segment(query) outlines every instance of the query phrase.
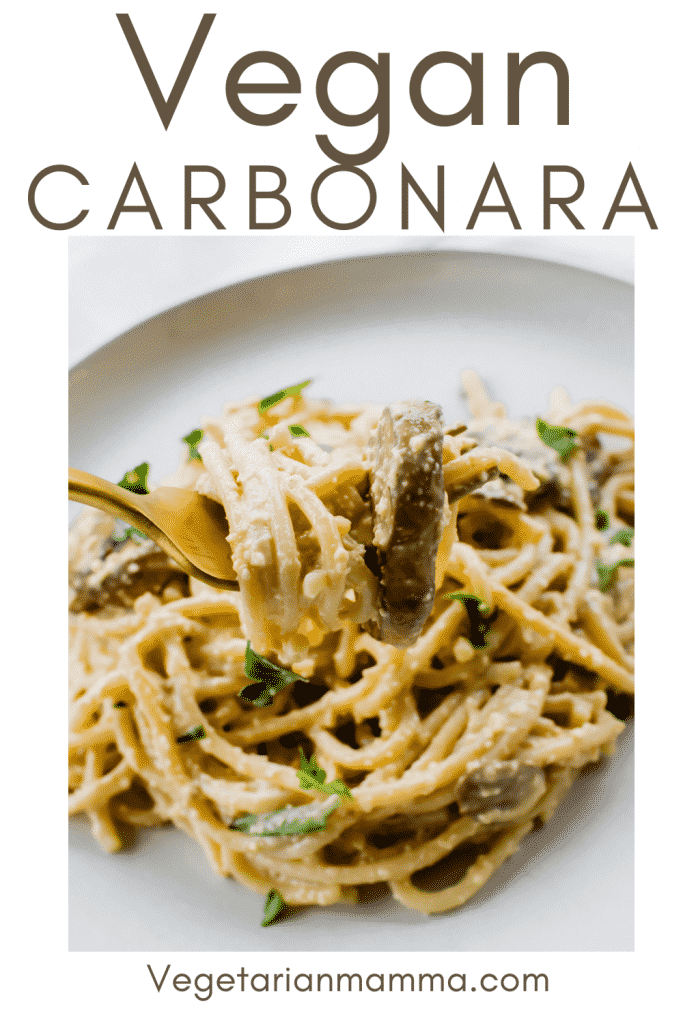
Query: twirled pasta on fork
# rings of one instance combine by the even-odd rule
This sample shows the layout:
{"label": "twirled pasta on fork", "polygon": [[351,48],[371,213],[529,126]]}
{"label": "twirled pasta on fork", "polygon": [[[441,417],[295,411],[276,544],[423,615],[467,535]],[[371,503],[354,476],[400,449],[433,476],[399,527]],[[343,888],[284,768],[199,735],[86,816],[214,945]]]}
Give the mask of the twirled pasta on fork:
{"label": "twirled pasta on fork", "polygon": [[239,593],[218,591],[185,576],[150,542],[90,509],[76,522],[71,535],[72,628],[70,810],[88,814],[95,837],[106,850],[117,851],[127,828],[173,822],[197,840],[217,872],[291,905],[354,901],[360,886],[386,882],[400,902],[425,914],[449,910],[469,899],[533,829],[549,819],[583,766],[611,752],[624,724],[612,711],[633,689],[633,423],[628,415],[602,401],[573,404],[561,389],[554,392],[545,419],[513,422],[471,371],[463,376],[472,416],[467,424],[445,424],[431,402],[339,406],[307,397],[301,384],[266,399],[227,404],[222,416],[203,421],[202,435],[170,483],[195,489],[224,504]]}

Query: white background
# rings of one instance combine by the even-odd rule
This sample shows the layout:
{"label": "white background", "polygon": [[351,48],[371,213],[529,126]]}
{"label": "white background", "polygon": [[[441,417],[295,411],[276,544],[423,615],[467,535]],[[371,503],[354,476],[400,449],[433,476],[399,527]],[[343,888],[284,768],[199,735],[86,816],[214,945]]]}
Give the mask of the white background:
{"label": "white background", "polygon": [[[484,1021],[504,1014],[511,1020],[639,1019],[664,1017],[665,1001],[676,1000],[674,954],[678,939],[678,774],[669,750],[676,747],[680,705],[672,574],[679,482],[676,427],[679,399],[680,188],[674,146],[679,134],[679,30],[670,3],[576,2],[569,6],[492,0],[474,10],[448,2],[327,4],[301,2],[222,5],[169,131],[164,132],[114,16],[121,4],[38,2],[5,16],[6,55],[2,71],[7,145],[3,167],[6,316],[4,435],[6,446],[5,559],[12,618],[6,622],[5,731],[5,933],[12,941],[4,960],[7,990],[18,1019],[43,1019],[61,1007],[76,1019],[145,1021],[156,1009],[178,1021],[195,1012],[221,1020],[234,1009],[253,1017],[301,1021],[306,1012],[323,1012],[330,1021],[387,1013],[468,1012]],[[65,233],[46,231],[31,218],[25,201],[29,182],[41,168],[57,162],[80,168],[91,184],[44,191],[55,215],[72,216],[84,190],[91,213],[78,233],[106,234],[106,225],[134,160],[140,167],[166,232],[182,234],[182,165],[215,164],[224,172],[232,195],[221,200],[220,215],[230,232],[247,231],[247,165],[265,163],[285,168],[293,214],[287,232],[331,234],[310,211],[311,182],[329,163],[316,147],[315,134],[328,132],[340,148],[367,145],[371,131],[331,126],[315,104],[314,76],[327,58],[345,49],[392,54],[392,128],[388,148],[367,169],[378,188],[378,208],[362,234],[400,234],[400,162],[404,162],[428,193],[439,163],[446,165],[446,231],[462,232],[492,161],[496,160],[526,235],[542,233],[542,164],[570,164],[583,172],[587,191],[574,209],[589,233],[598,234],[629,160],[633,162],[660,229],[653,233],[641,214],[618,214],[611,232],[636,235],[639,446],[647,471],[641,488],[639,562],[640,681],[646,695],[639,708],[638,948],[636,954],[469,954],[452,967],[446,954],[423,955],[421,969],[480,974],[547,970],[552,982],[549,995],[510,993],[405,996],[217,995],[201,1009],[191,993],[155,992],[145,964],[150,955],[66,954],[62,747],[64,686],[62,496],[66,430],[67,240]],[[411,70],[423,56],[441,49],[485,53],[485,125],[440,129],[421,123],[406,97]],[[225,75],[237,58],[255,49],[274,49],[295,63],[303,82],[296,114],[276,128],[260,129],[243,124],[230,112],[223,94]],[[127,7],[166,95],[206,4],[185,0],[181,3],[137,2]],[[545,100],[540,85],[522,90],[522,125],[505,126],[505,54],[549,49],[562,57],[570,70],[570,126],[554,125],[554,86]],[[154,957],[153,965],[190,972],[240,969],[234,958],[208,953]],[[371,961],[338,954],[334,970],[409,970],[408,960],[378,952]],[[475,234],[514,234],[506,215],[482,215]],[[125,214],[117,233],[154,233],[145,215]],[[437,226],[415,203],[411,233],[439,234]],[[276,971],[278,964],[244,953],[244,969]],[[312,954],[291,954],[291,971],[330,967],[311,963]],[[575,233],[560,214],[553,214],[554,233]],[[358,198],[350,187],[340,201],[357,214]],[[197,232],[214,231],[197,216]]]}

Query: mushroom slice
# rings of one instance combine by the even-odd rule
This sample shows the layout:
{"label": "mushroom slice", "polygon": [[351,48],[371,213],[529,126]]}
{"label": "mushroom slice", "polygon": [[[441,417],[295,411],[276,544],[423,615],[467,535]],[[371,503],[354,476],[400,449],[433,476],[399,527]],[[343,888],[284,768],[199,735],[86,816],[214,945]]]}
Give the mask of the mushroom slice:
{"label": "mushroom slice", "polygon": [[132,607],[136,598],[147,591],[159,595],[170,583],[177,583],[182,593],[186,592],[188,576],[151,540],[146,538],[138,542],[131,540],[119,540],[108,536],[103,542],[98,555],[90,560],[88,564],[76,567],[70,578],[70,598],[69,611],[74,612],[94,612],[109,606]]}
{"label": "mushroom slice", "polygon": [[[539,439],[535,420],[525,419],[515,422],[504,419],[494,419],[475,424],[467,430],[466,436],[475,440],[483,447],[496,447],[512,453],[525,462],[541,483],[539,490],[533,493],[536,498],[548,487],[561,482],[564,468],[558,454]],[[494,470],[478,487],[469,489],[469,493],[486,500],[499,502],[526,510],[525,492],[519,484]]]}
{"label": "mushroom slice", "polygon": [[379,638],[397,647],[407,647],[417,639],[433,605],[435,590],[435,559],[443,527],[444,493],[442,458],[443,436],[443,415],[440,407],[428,401],[407,401],[393,404],[384,409],[371,443],[370,491],[373,509],[373,539],[381,570],[379,619]]}
{"label": "mushroom slice", "polygon": [[501,823],[515,818],[531,809],[540,799],[546,791],[545,775],[542,769],[513,760],[504,762],[493,761],[473,771],[462,779],[456,790],[456,800],[461,813],[471,815],[484,824]]}
{"label": "mushroom slice", "polygon": [[525,419],[515,423],[506,419],[486,422],[482,424],[475,424],[467,430],[467,436],[477,440],[480,445],[498,447],[510,452],[526,462],[529,467],[543,484],[557,479],[562,463],[557,453],[539,439],[535,420]]}

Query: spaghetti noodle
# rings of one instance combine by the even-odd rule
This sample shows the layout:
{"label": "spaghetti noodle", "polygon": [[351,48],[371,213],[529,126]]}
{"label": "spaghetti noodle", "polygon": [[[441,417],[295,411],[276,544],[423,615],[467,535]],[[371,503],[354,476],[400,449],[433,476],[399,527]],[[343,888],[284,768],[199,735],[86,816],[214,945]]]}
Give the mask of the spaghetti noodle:
{"label": "spaghetti noodle", "polygon": [[[107,852],[120,849],[126,829],[173,823],[195,838],[216,870],[265,895],[275,888],[289,905],[355,901],[362,886],[386,882],[398,901],[425,914],[457,908],[479,890],[532,829],[549,819],[583,766],[611,753],[624,724],[609,710],[614,694],[633,693],[633,428],[629,416],[602,401],[573,405],[564,391],[555,390],[545,419],[577,437],[578,450],[565,460],[540,440],[534,423],[513,423],[470,371],[463,376],[473,419],[446,429],[443,438],[444,516],[436,559],[434,603],[421,635],[403,649],[377,639],[381,582],[372,561],[373,519],[368,460],[382,407],[333,405],[294,392],[261,413],[256,400],[228,405],[220,418],[205,419],[198,451],[167,483],[194,488],[224,504],[239,593],[220,591],[182,575],[149,541],[130,535],[113,540],[115,521],[99,512],[87,510],[72,530],[70,813],[87,813],[95,838]],[[253,681],[244,672],[248,641],[255,652],[291,670],[289,680],[262,706],[239,694]],[[304,762],[348,787],[352,800],[301,787]],[[279,835],[273,822],[317,820],[317,826]],[[441,883],[424,879],[426,868],[441,869]]]}

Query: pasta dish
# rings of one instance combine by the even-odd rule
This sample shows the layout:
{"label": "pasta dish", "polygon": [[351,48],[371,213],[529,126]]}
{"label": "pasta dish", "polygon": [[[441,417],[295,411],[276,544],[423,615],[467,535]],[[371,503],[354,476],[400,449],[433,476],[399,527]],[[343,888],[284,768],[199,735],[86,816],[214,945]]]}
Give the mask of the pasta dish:
{"label": "pasta dish", "polygon": [[[286,906],[356,901],[365,887],[383,883],[404,906],[429,914],[456,908],[474,895],[532,831],[550,818],[583,767],[613,752],[633,690],[633,425],[630,416],[603,401],[573,403],[562,388],[555,389],[543,419],[513,421],[471,370],[462,375],[470,412],[468,423],[445,423],[439,407],[423,401],[339,406],[307,396],[303,383],[266,398],[231,403],[187,437],[188,457],[167,485],[194,489],[224,506],[237,591],[217,590],[184,574],[153,542],[97,510],[86,509],[71,531],[70,813],[84,812],[101,847],[115,853],[136,829],[173,823],[197,840],[215,870],[266,896],[266,924]],[[142,465],[122,480],[147,486]]]}

